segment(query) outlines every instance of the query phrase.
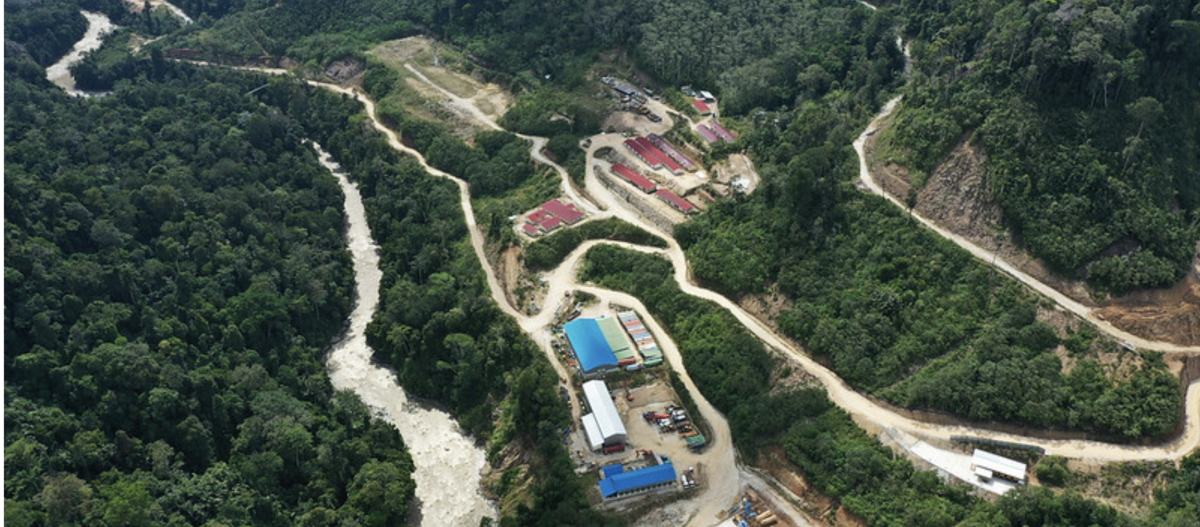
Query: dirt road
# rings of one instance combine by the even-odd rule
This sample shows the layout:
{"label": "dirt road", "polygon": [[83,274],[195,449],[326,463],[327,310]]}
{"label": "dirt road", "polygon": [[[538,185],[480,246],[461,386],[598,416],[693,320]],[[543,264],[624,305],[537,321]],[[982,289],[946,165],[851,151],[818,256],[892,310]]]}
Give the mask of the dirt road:
{"label": "dirt road", "polygon": [[[920,422],[898,415],[870,400],[850,387],[832,372],[811,359],[800,349],[776,335],[757,319],[723,296],[692,284],[683,251],[671,236],[645,221],[622,200],[614,196],[595,181],[589,164],[589,189],[598,201],[607,205],[607,213],[658,234],[668,241],[669,247],[665,250],[605,241],[589,241],[574,251],[561,266],[549,273],[550,291],[546,298],[558,298],[567,287],[574,287],[575,269],[588,248],[600,243],[608,243],[639,251],[664,255],[673,263],[675,281],[684,292],[712,301],[731,312],[745,327],[766,344],[783,352],[824,384],[833,402],[857,418],[884,428],[891,427],[921,436],[947,439],[953,435],[972,435],[1041,446],[1051,454],[1102,461],[1127,461],[1159,459],[1177,459],[1191,452],[1200,442],[1200,428],[1197,417],[1200,412],[1200,393],[1195,384],[1187,391],[1184,433],[1168,444],[1145,447],[1118,445],[1083,440],[1045,440],[992,431],[982,427],[938,425]],[[462,181],[428,165],[421,154],[404,146],[393,133],[377,120],[373,102],[355,90],[309,80],[309,84],[353,96],[363,104],[375,127],[385,134],[393,148],[412,156],[434,176],[452,179],[459,187],[462,206],[473,247],[485,272],[490,292],[501,309],[516,319],[541,347],[560,374],[565,376],[565,371],[548,345],[548,336],[545,329],[551,315],[547,309],[537,316],[527,317],[519,313],[510,305],[483,253],[483,238],[475,222],[467,185]],[[721,504],[721,498],[731,490],[712,484],[696,502],[702,508],[710,508],[712,504]],[[589,287],[585,290],[611,298],[622,298],[624,303],[642,307],[635,299]],[[715,423],[725,420],[707,404],[704,417]],[[683,377],[687,375],[676,352],[669,362]],[[692,521],[699,525],[712,524],[711,518],[697,512]],[[714,448],[714,458],[722,459]],[[786,501],[774,495],[778,503]],[[885,112],[896,106],[894,101]]]}
{"label": "dirt road", "polygon": [[[174,16],[178,18],[186,25],[192,24],[193,20],[180,8],[164,0],[148,0],[152,10],[164,5]],[[144,8],[145,0],[125,0],[126,6],[129,11],[135,13],[140,13]]]}
{"label": "dirt road", "polygon": [[868,136],[877,132],[879,123],[893,112],[902,98],[896,97],[888,102],[867,128],[855,141],[853,145],[858,155],[860,164],[860,180],[865,188],[877,195],[881,196],[907,212],[923,225],[943,237],[948,239],[966,250],[981,261],[991,264],[1013,278],[1052,300],[1060,306],[1086,320],[1114,338],[1130,343],[1139,348],[1170,353],[1193,353],[1200,352],[1200,346],[1184,346],[1166,342],[1149,340],[1131,334],[1096,316],[1094,310],[1070,298],[1056,289],[1027,274],[1006,260],[962,237],[940,226],[915,211],[911,211],[896,197],[884,191],[869,170],[864,148],[864,144]]}
{"label": "dirt road", "polygon": [[[564,194],[568,196],[571,200],[591,214],[599,213],[600,209],[590,201],[586,199],[576,191],[565,168],[546,157],[542,152],[548,142],[548,138],[521,134],[514,134],[532,142],[530,154],[533,159],[551,167],[558,173],[562,182],[560,186]],[[461,97],[431,80],[422,72],[410,63],[404,63],[405,68],[423,82],[434,88],[447,98],[447,104],[461,113],[468,114],[478,122],[494,130],[504,130],[475,104],[473,100]]]}
{"label": "dirt road", "polygon": [[[863,187],[875,194],[883,197],[895,205],[906,211],[923,225],[943,237],[955,243],[980,260],[991,264],[1013,278],[1052,300],[1063,308],[1086,320],[1113,338],[1130,343],[1138,348],[1169,353],[1200,353],[1200,346],[1187,346],[1147,339],[1131,334],[1096,316],[1096,311],[1070,298],[1056,289],[1024,272],[1008,261],[964,238],[938,225],[931,220],[908,208],[900,199],[885,191],[871,173],[864,149],[866,138],[878,131],[879,124],[894,111],[901,101],[903,96],[897,96],[886,103],[868,126],[853,143],[860,165],[859,178]],[[897,36],[896,44],[904,52],[906,76],[911,69],[912,63],[910,46]],[[865,2],[859,2],[875,11],[874,6]]]}
{"label": "dirt road", "polygon": [[[1119,461],[1153,459],[1175,459],[1190,453],[1200,442],[1200,428],[1197,415],[1200,411],[1200,393],[1195,382],[1186,394],[1185,430],[1179,438],[1167,444],[1149,447],[1116,445],[1094,441],[1074,440],[1046,440],[993,431],[981,427],[937,425],[916,421],[896,414],[872,401],[849,386],[831,371],[815,362],[805,353],[777,335],[758,320],[721,294],[693,285],[684,253],[673,237],[645,221],[621,199],[604,190],[602,184],[591,184],[595,176],[589,163],[588,189],[598,201],[607,205],[606,215],[615,216],[659,235],[668,241],[669,247],[664,250],[606,241],[589,241],[572,253],[565,262],[546,276],[552,287],[546,298],[558,298],[574,281],[574,270],[586,249],[600,243],[608,243],[639,251],[663,254],[672,262],[676,281],[684,292],[712,301],[729,311],[761,341],[785,353],[825,384],[832,401],[850,413],[872,423],[937,438],[949,439],[952,435],[975,435],[1041,446],[1052,454],[1106,461]],[[504,310],[513,315],[527,332],[543,333],[551,315],[545,308],[537,317],[524,317],[508,305],[490,266],[484,265],[494,297]],[[482,239],[469,208],[469,196],[465,194],[465,184],[458,182],[464,190],[464,208],[477,254],[483,262]],[[610,135],[593,137],[593,144],[606,139],[610,142],[618,140]],[[881,115],[894,109],[897,99],[887,105]],[[682,364],[672,362],[672,366],[683,373]],[[374,117],[372,104],[368,113]],[[443,178],[449,176],[437,171]]]}

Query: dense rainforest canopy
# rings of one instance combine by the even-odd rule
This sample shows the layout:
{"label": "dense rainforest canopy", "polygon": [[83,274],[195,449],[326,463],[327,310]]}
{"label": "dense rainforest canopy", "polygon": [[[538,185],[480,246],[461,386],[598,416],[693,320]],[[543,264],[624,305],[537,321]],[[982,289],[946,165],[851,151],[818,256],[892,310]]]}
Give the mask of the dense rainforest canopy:
{"label": "dense rainforest canopy", "polygon": [[901,2],[898,11],[906,33],[912,37],[916,68],[895,126],[889,133],[905,165],[926,174],[966,135],[984,148],[989,186],[1004,211],[1006,221],[1029,251],[1066,275],[1086,277],[1094,286],[1119,293],[1129,289],[1170,285],[1182,277],[1191,262],[1198,234],[1196,224],[1200,193],[1200,4],[1190,0],[1055,2],[1016,0],[989,2]]}
{"label": "dense rainforest canopy", "polygon": [[209,523],[269,525],[339,521],[388,526],[404,520],[413,493],[412,464],[396,429],[373,418],[355,394],[333,392],[320,357],[349,314],[353,281],[344,240],[340,189],[301,140],[301,126],[284,114],[243,96],[255,79],[155,65],[155,78],[96,100],[72,99],[47,82],[28,54],[6,54],[5,105],[5,523],[13,525],[199,525]]}
{"label": "dense rainforest canopy", "polygon": [[[156,523],[329,524],[338,520],[391,525],[406,512],[411,465],[393,428],[373,421],[352,394],[332,394],[318,357],[348,313],[352,279],[341,235],[340,192],[298,139],[318,139],[360,181],[381,251],[385,293],[369,339],[408,389],[444,403],[496,453],[512,442],[534,448],[535,496],[501,521],[506,525],[590,525],[606,521],[585,508],[584,490],[557,438],[569,415],[554,391],[556,377],[528,339],[489,300],[466,236],[455,189],[394,154],[360,117],[357,103],[279,79],[250,97],[267,80],[169,65],[158,58],[90,60],[81,71],[117,92],[97,101],[69,100],[46,83],[41,68],[59,57],[84,30],[74,2],[6,3],[6,376],[6,518],[15,525]],[[896,128],[911,168],[928,172],[968,132],[987,150],[992,186],[1031,251],[1110,290],[1168,283],[1179,275],[1195,240],[1196,112],[1196,2],[897,2],[877,13],[849,0],[630,2],[202,1],[181,1],[197,22],[159,43],[231,60],[284,55],[316,66],[359,56],[377,42],[424,32],[458,46],[505,86],[530,91],[502,123],[513,131],[553,135],[573,172],[582,164],[574,141],[596,121],[560,95],[583,84],[597,52],[617,48],[661,82],[711,86],[764,178],[756,195],[719,204],[677,232],[699,279],[732,297],[778,290],[793,302],[779,325],[855,385],[903,405],[944,410],[969,418],[1065,427],[1133,438],[1168,433],[1178,420],[1179,388],[1156,355],[1144,356],[1125,382],[1112,381],[1091,361],[1092,336],[1084,332],[1061,341],[1085,365],[1067,376],[1050,350],[1061,340],[1034,318],[1035,301],[958,250],[916,227],[888,205],[848,186],[856,171],[850,140],[903,80],[896,26],[916,42],[916,66]],[[779,444],[819,489],[877,525],[1135,525],[1139,522],[1078,496],[1035,489],[986,505],[891,456],[816,390],[772,391],[775,360],[722,311],[661,284],[665,262],[605,248],[588,257],[592,280],[637,293],[671,329],[690,367],[727,373],[696,377],[702,391],[737,424],[741,449]],[[498,132],[471,146],[395,109],[390,122],[440,166],[469,180],[486,196],[503,196],[534,174],[516,137]],[[1194,526],[1200,506],[1200,465],[1192,455],[1160,493],[1148,525]],[[121,2],[96,0],[88,5],[152,35],[163,26],[122,14]],[[551,263],[580,239],[561,235],[535,250],[536,261]],[[544,110],[550,106],[584,117],[585,130],[546,124]],[[1024,399],[1006,397],[1005,384],[1018,377],[1037,380]],[[369,92],[385,98],[395,78],[363,79]],[[613,227],[613,236],[644,236]]]}

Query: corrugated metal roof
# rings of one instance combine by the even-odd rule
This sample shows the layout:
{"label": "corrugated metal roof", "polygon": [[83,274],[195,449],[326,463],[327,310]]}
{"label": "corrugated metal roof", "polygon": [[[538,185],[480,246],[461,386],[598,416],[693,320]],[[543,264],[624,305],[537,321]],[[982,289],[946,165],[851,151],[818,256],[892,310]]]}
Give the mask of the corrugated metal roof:
{"label": "corrugated metal roof", "polygon": [[622,464],[616,464],[608,466],[602,468],[602,472],[605,478],[609,477],[616,474],[624,473],[624,468]]}
{"label": "corrugated metal roof", "polygon": [[613,475],[605,478],[598,483],[603,496],[607,498],[621,492],[635,490],[650,486],[674,481],[676,477],[674,466],[668,463]]}
{"label": "corrugated metal roof", "polygon": [[695,208],[691,203],[666,189],[659,189],[655,192],[659,198],[675,207],[685,213],[689,213]]}
{"label": "corrugated metal roof", "polygon": [[604,366],[617,366],[617,361],[595,319],[585,319],[581,318],[564,324],[564,331],[579,360],[583,371],[588,372]]}
{"label": "corrugated metal roof", "polygon": [[616,409],[606,385],[603,380],[593,380],[583,384],[583,392],[594,417],[600,434],[605,443],[612,441],[624,441],[626,434],[626,430]]}
{"label": "corrugated metal roof", "polygon": [[585,414],[581,419],[585,434],[592,451],[601,450],[604,442],[604,438],[600,430],[594,414]]}
{"label": "corrugated metal roof", "polygon": [[608,344],[615,355],[621,352],[630,350],[630,345],[623,335],[620,326],[615,318],[607,317],[598,320],[598,325]]}
{"label": "corrugated metal roof", "polygon": [[977,467],[981,467],[1019,480],[1024,480],[1026,476],[1027,465],[1023,463],[981,450],[975,449],[972,458],[972,464]]}
{"label": "corrugated metal roof", "polygon": [[714,120],[710,124],[712,131],[722,139],[726,142],[732,142],[735,140],[731,133],[726,130],[720,123]]}
{"label": "corrugated metal roof", "polygon": [[655,190],[656,186],[652,181],[633,170],[621,164],[613,164],[613,170],[618,176],[635,185],[645,192],[651,192]]}
{"label": "corrugated metal roof", "polygon": [[649,134],[648,137],[651,142],[658,147],[669,156],[673,158],[679,165],[688,170],[695,170],[696,164],[680,152],[666,139],[656,134]]}
{"label": "corrugated metal roof", "polygon": [[584,214],[578,211],[573,205],[565,204],[556,199],[553,199],[542,204],[541,208],[560,218],[567,223],[573,223],[582,218]]}
{"label": "corrugated metal roof", "polygon": [[704,102],[699,100],[693,101],[693,106],[702,114],[710,113],[711,111],[709,107]]}

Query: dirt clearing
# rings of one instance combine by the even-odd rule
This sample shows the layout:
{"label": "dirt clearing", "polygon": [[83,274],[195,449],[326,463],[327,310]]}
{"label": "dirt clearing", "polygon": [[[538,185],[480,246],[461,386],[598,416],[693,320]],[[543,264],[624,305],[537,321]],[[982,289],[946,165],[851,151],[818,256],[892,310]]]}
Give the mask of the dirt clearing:
{"label": "dirt clearing", "polygon": [[714,165],[712,171],[714,175],[714,188],[717,192],[726,197],[736,192],[746,194],[752,193],[757,187],[760,180],[751,160],[745,154],[731,154],[726,161]]}

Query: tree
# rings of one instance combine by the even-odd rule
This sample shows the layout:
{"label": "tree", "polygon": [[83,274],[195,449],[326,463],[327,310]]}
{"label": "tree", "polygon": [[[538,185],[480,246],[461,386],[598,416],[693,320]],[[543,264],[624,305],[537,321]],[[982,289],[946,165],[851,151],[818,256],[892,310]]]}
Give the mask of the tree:
{"label": "tree", "polygon": [[363,465],[355,476],[348,490],[347,506],[357,513],[368,527],[381,527],[404,524],[408,511],[408,506],[415,492],[415,486],[404,470],[390,462],[371,461]]}
{"label": "tree", "polygon": [[73,474],[61,473],[44,477],[45,483],[43,489],[34,499],[46,512],[47,524],[52,526],[67,525],[81,520],[88,511],[91,505],[92,489],[87,483]]}

